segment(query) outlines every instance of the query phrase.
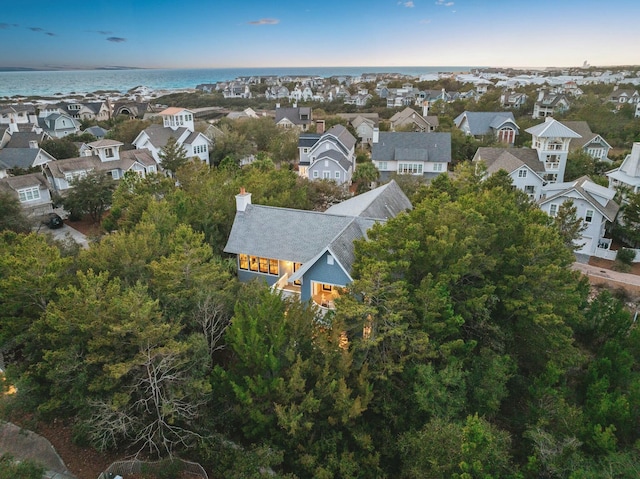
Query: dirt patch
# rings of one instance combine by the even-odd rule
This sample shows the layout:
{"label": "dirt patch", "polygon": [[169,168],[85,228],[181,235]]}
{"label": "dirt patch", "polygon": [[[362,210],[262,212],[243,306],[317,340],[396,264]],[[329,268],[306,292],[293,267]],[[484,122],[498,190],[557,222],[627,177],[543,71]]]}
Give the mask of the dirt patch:
{"label": "dirt patch", "polygon": [[[589,260],[588,264],[594,266],[609,270],[613,270],[614,261],[596,257],[592,256]],[[640,276],[640,263],[633,263],[630,270],[625,272],[632,274]]]}
{"label": "dirt patch", "polygon": [[73,443],[72,424],[63,420],[55,420],[50,423],[36,422],[26,416],[21,418],[12,418],[13,422],[25,428],[29,428],[49,441],[66,466],[70,473],[79,479],[97,479],[100,473],[107,469],[111,463],[121,459],[123,455],[117,455],[113,453],[101,453],[90,447],[83,447]]}
{"label": "dirt patch", "polygon": [[67,219],[64,220],[65,224],[87,236],[89,238],[93,238],[101,236],[104,234],[104,230],[101,228],[100,223],[94,223],[90,217],[86,215],[83,219],[74,221]]}

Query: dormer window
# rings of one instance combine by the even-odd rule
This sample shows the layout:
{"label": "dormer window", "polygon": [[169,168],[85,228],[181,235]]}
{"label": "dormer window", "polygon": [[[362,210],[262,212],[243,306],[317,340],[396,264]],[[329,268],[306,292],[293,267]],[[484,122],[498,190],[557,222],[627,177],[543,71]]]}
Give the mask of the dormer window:
{"label": "dormer window", "polygon": [[114,156],[113,148],[105,148],[105,156],[108,158],[113,158]]}

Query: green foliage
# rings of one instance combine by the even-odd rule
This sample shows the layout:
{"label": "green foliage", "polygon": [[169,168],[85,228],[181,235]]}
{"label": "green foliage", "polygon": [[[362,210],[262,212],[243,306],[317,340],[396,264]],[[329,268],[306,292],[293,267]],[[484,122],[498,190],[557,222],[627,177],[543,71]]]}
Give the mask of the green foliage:
{"label": "green foliage", "polygon": [[636,253],[633,249],[625,248],[620,248],[616,255],[616,261],[629,266],[632,264],[634,259],[635,259]]}
{"label": "green foliage", "polygon": [[18,233],[27,233],[30,229],[30,222],[27,218],[22,208],[18,199],[14,195],[0,191],[0,204],[2,204],[2,208],[0,208],[0,231],[8,230]]}
{"label": "green foliage", "polygon": [[338,323],[327,329],[315,321],[314,311],[301,303],[285,301],[265,288],[259,288],[254,296],[249,296],[237,303],[233,319],[227,333],[227,341],[233,354],[233,359],[228,368],[216,368],[214,378],[218,390],[226,390],[231,392],[228,402],[233,405],[233,421],[242,431],[245,438],[251,441],[268,437],[271,445],[285,451],[284,464],[302,477],[361,477],[379,473],[376,456],[371,449],[370,440],[359,423],[371,397],[371,391],[366,379],[366,371],[353,367],[350,354],[339,346],[341,329]]}
{"label": "green foliage", "polygon": [[572,250],[580,249],[583,245],[577,243],[586,227],[582,219],[577,216],[577,209],[572,200],[569,200],[562,203],[558,209],[556,216],[553,219],[553,223],[559,232],[565,245]]}
{"label": "green foliage", "polygon": [[594,158],[582,149],[576,149],[568,155],[567,160],[564,178],[565,181],[571,181],[583,176],[593,176],[595,172],[595,165],[596,163]]}
{"label": "green foliage", "polygon": [[85,176],[77,178],[70,182],[72,187],[62,201],[65,209],[70,212],[71,219],[80,219],[85,215],[89,215],[94,223],[99,222],[102,216],[111,204],[113,192],[116,187],[115,183],[111,177],[105,173],[101,172],[90,172]]}
{"label": "green foliage", "polygon": [[44,467],[29,460],[17,461],[10,455],[4,453],[0,458],[0,479],[41,479],[45,471]]}
{"label": "green foliage", "polygon": [[175,137],[170,137],[166,145],[162,147],[158,155],[160,158],[162,168],[173,176],[179,168],[183,166],[187,163],[188,159],[186,151],[184,147],[178,143]]}
{"label": "green foliage", "polygon": [[356,185],[357,193],[359,194],[371,190],[371,183],[375,182],[379,179],[380,173],[373,163],[374,162],[369,161],[367,162],[358,164],[357,168],[353,175],[352,180]]}
{"label": "green foliage", "polygon": [[32,323],[38,319],[51,301],[57,297],[57,288],[68,282],[68,272],[69,258],[63,258],[58,248],[48,244],[44,236],[35,234],[21,235],[9,231],[0,232],[0,346],[7,354],[16,350],[20,351],[31,342],[27,332]]}
{"label": "green foliage", "polygon": [[43,141],[40,146],[42,149],[58,160],[70,158],[75,158],[79,156],[79,151],[76,145],[70,140],[66,138],[60,139],[52,139]]}
{"label": "green foliage", "polygon": [[110,129],[105,138],[122,142],[126,145],[130,145],[144,129],[151,125],[151,122],[143,120],[123,118],[121,119],[117,119],[114,126]]}

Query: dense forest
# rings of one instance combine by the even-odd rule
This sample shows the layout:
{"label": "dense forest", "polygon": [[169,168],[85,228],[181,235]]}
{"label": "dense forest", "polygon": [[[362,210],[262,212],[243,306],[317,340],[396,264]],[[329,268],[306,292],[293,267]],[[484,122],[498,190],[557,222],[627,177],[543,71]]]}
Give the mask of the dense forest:
{"label": "dense forest", "polygon": [[222,254],[235,213],[234,196],[242,185],[253,194],[253,203],[307,209],[318,208],[338,193],[319,182],[315,185],[265,159],[241,169],[227,163],[215,168],[189,163],[176,169],[175,178],[127,176],[119,183],[103,225],[109,232],[84,250],[9,226],[0,233],[0,342],[6,365],[6,382],[18,390],[3,400],[5,415],[28,411],[43,420],[72,417],[76,442],[144,457],[179,457],[200,462],[213,477],[422,478],[628,478],[640,475],[640,332],[622,297],[607,291],[591,291],[586,280],[570,268],[574,258],[566,232],[571,215],[551,220],[499,173],[482,182],[480,173],[462,163],[452,177],[442,175],[427,185],[411,187],[412,210],[371,229],[368,240],[357,243],[353,282],[336,303],[336,313],[322,317],[312,305],[285,299],[259,282],[240,284],[235,277],[235,260]]}

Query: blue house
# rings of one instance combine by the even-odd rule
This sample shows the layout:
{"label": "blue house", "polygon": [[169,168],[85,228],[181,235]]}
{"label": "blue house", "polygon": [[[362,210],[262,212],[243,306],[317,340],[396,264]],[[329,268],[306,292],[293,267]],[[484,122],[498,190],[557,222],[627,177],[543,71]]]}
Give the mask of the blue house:
{"label": "blue house", "polygon": [[351,270],[355,259],[354,240],[367,238],[367,232],[376,222],[383,222],[411,208],[411,203],[395,182],[391,181],[385,185],[336,205],[324,212],[320,212],[256,205],[251,204],[251,194],[243,191],[236,196],[237,211],[229,238],[223,251],[237,255],[238,278],[242,281],[249,281],[256,278],[262,279],[286,296],[296,296],[302,301],[311,301],[323,309],[333,309],[335,300],[340,290],[352,281]]}

